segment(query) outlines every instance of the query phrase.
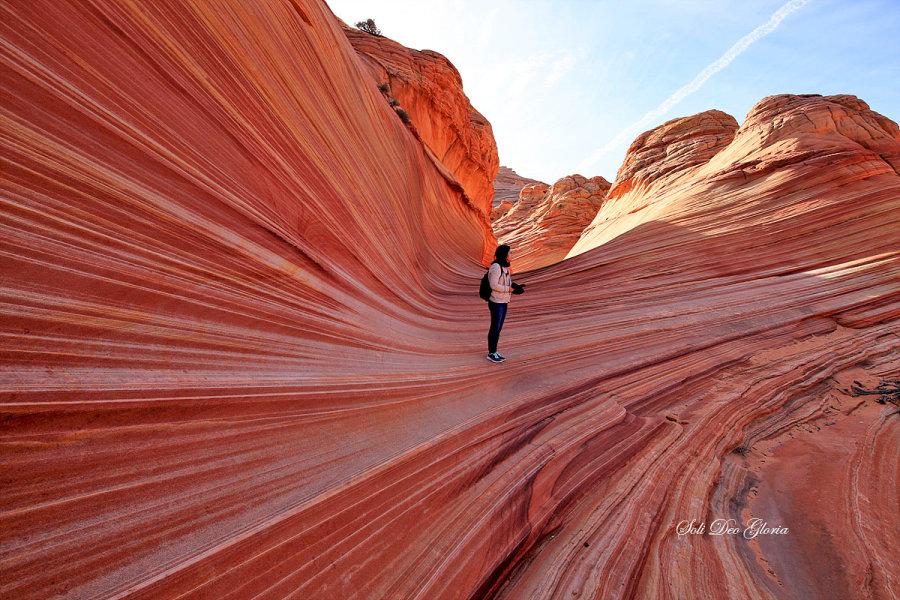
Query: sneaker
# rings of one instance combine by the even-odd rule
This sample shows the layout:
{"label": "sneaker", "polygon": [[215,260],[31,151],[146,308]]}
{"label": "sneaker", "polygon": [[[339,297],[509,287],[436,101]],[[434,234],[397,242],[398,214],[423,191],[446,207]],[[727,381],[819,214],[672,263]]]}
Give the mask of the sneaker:
{"label": "sneaker", "polygon": [[486,357],[489,361],[497,363],[501,362],[505,359],[502,357],[497,353],[488,353]]}
{"label": "sneaker", "polygon": [[499,351],[495,353],[497,354],[495,355],[499,356],[501,360],[505,360],[506,358],[505,356],[500,353],[499,354]]}

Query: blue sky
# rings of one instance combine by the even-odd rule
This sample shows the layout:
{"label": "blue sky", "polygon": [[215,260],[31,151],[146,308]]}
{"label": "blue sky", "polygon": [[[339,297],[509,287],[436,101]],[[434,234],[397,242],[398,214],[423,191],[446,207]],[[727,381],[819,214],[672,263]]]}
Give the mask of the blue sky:
{"label": "blue sky", "polygon": [[[875,110],[896,121],[900,115],[900,0],[754,0],[730,2],[710,0],[495,0],[329,0],[332,11],[349,24],[372,17],[385,35],[413,48],[437,50],[449,58],[461,73],[465,90],[473,104],[492,123],[502,163],[524,175],[551,183],[567,174],[602,175],[612,181],[628,146],[637,134],[670,119],[716,108],[730,113],[741,123],[751,106],[764,96],[780,93],[849,93],[859,96]],[[710,76],[675,102],[665,102],[756,29],[759,35]],[[782,10],[774,28],[758,31]]]}

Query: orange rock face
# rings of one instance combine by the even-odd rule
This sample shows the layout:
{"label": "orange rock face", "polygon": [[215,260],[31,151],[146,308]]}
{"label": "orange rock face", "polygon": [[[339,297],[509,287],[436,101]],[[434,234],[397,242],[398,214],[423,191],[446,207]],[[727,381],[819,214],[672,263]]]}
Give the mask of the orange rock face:
{"label": "orange rock face", "polygon": [[[685,145],[641,158],[624,172],[569,260],[517,277],[529,290],[512,301],[499,345],[509,360],[497,366],[484,360],[488,312],[474,291],[495,242],[486,217],[490,197],[476,207],[453,173],[394,113],[327,6],[312,0],[273,0],[259,3],[17,2],[0,6],[2,125],[0,235],[0,598],[272,598],[887,598],[900,586],[895,568],[899,438],[896,407],[848,392],[848,382],[872,386],[899,373],[900,136],[895,125],[854,98],[781,96],[763,100],[728,141],[726,119],[711,116],[708,134],[672,131],[652,143]],[[679,535],[679,522],[759,518],[791,530],[787,535]],[[548,192],[535,187],[523,196],[537,203]]]}
{"label": "orange rock face", "polygon": [[490,123],[472,106],[463,91],[462,80],[456,68],[443,55],[429,50],[419,51],[408,48],[388,38],[368,34],[357,29],[344,27],[344,32],[369,69],[378,85],[387,86],[386,97],[396,99],[400,107],[408,113],[415,128],[425,144],[452,173],[478,208],[488,217],[492,209],[493,183],[499,167],[497,149]]}
{"label": "orange rock face", "polygon": [[550,187],[543,183],[531,184],[522,189],[517,203],[504,212],[497,211],[497,215],[493,222],[495,235],[500,243],[509,244],[513,250],[513,260],[516,269],[528,271],[561,261],[579,238],[586,226],[591,223],[606,198],[611,183],[599,176],[589,179],[577,174],[562,178]]}
{"label": "orange rock face", "polygon": [[514,204],[508,200],[503,200],[493,208],[491,212],[490,218],[492,222],[496,220],[508,212],[512,207],[513,209]]}

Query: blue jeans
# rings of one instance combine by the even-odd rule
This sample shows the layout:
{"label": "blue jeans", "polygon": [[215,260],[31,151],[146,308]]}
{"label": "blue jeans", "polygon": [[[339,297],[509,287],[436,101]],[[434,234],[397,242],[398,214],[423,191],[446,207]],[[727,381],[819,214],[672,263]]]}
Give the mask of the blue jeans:
{"label": "blue jeans", "polygon": [[489,353],[493,353],[497,351],[497,347],[501,330],[504,322],[507,311],[507,303],[495,303],[489,300],[488,305],[490,311],[491,321],[488,337],[488,347]]}

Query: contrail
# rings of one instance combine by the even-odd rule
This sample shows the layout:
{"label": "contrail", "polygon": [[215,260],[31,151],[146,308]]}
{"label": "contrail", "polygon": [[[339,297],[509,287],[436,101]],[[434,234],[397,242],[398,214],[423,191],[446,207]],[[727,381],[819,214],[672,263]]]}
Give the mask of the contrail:
{"label": "contrail", "polygon": [[679,89],[657,107],[644,115],[641,119],[625,128],[612,139],[579,164],[578,171],[585,172],[595,164],[600,158],[611,150],[632,139],[639,132],[655,121],[688,96],[701,88],[707,80],[726,67],[752,44],[774,31],[786,17],[808,4],[812,0],[793,0],[786,3],[773,13],[767,22],[759,26],[739,40],[720,57],[706,67],[691,81]]}

